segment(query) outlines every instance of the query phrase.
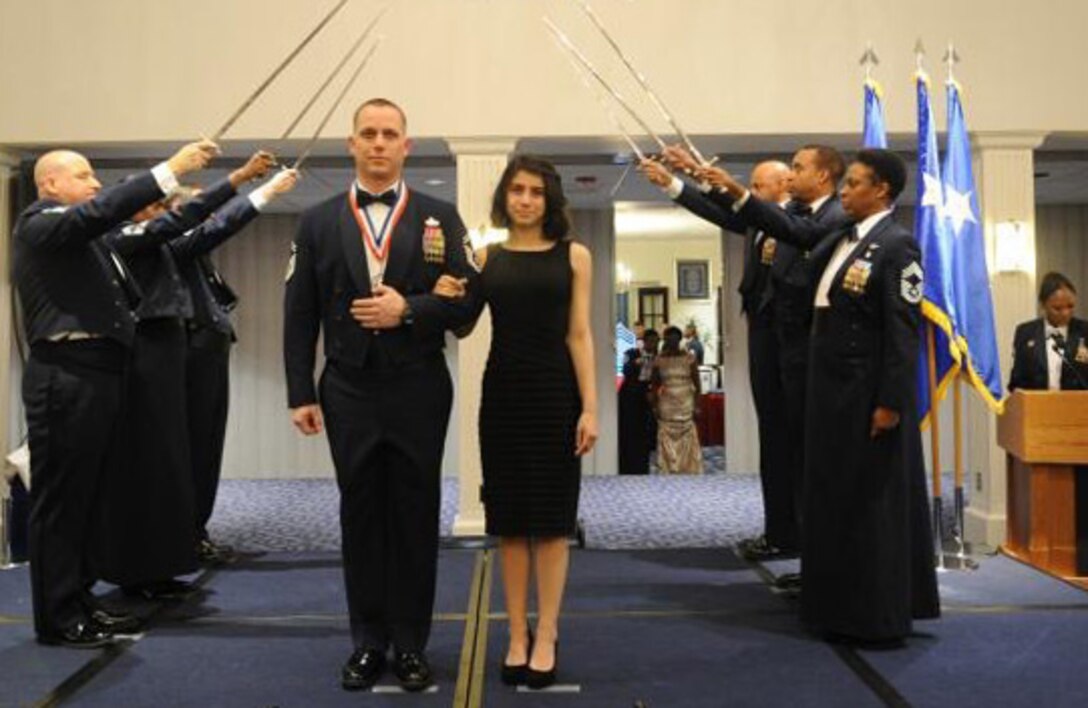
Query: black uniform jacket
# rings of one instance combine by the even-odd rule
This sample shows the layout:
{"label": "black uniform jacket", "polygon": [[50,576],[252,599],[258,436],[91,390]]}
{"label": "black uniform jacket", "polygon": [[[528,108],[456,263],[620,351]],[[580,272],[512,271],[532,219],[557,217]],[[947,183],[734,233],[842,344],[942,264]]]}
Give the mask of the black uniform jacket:
{"label": "black uniform jacket", "polygon": [[[373,330],[362,327],[349,313],[352,300],[371,296],[370,278],[364,242],[346,192],[331,198],[303,212],[288,267],[285,301],[284,350],[289,406],[293,408],[316,402],[314,376],[317,336],[323,328],[325,358],[348,365],[364,366],[370,347],[381,346],[393,366],[401,367],[423,362],[442,352],[445,332],[471,323],[480,309],[475,283],[477,272],[469,263],[471,252],[464,225],[454,206],[411,189],[402,216],[393,232],[383,282],[405,297],[411,310],[411,321],[389,330]],[[442,273],[471,280],[467,298],[456,302],[438,297],[431,290]]]}
{"label": "black uniform jacket", "polygon": [[[771,272],[775,290],[776,317],[786,325],[808,326],[811,319],[814,293],[823,270],[813,265],[811,251],[833,234],[839,232],[853,223],[843,210],[838,195],[830,195],[813,214],[807,214],[805,205],[795,201],[790,202],[784,209],[751,195],[737,213],[744,224],[773,236],[776,241]],[[730,204],[728,196],[719,194],[718,199]]]}
{"label": "black uniform jacket", "polygon": [[149,170],[126,182],[102,190],[93,200],[77,205],[65,206],[51,200],[40,200],[29,206],[18,218],[14,231],[14,276],[25,317],[28,342],[32,344],[66,332],[79,332],[109,337],[127,345],[132,342],[136,321],[131,309],[136,292],[131,287],[131,277],[109,247],[98,238],[144,207],[163,197],[163,193]]}
{"label": "black uniform jacket", "polygon": [[[1014,361],[1008,387],[1010,391],[1020,388],[1044,390],[1048,388],[1048,351],[1055,343],[1045,337],[1045,322],[1042,318],[1018,324],[1014,338]],[[1060,386],[1061,390],[1088,390],[1088,321],[1073,318],[1069,324],[1064,353],[1068,364],[1063,364]]]}
{"label": "black uniform jacket", "polygon": [[229,335],[233,340],[234,330],[228,314],[237,305],[237,297],[220,275],[209,257],[210,253],[240,231],[260,214],[247,196],[236,196],[201,224],[168,244],[173,253],[179,270],[192,298],[193,310],[192,320],[195,324]]}
{"label": "black uniform jacket", "polygon": [[215,207],[235,193],[228,180],[224,179],[209,188],[206,192],[191,200],[178,213],[170,212],[140,224],[128,223],[112,230],[104,236],[104,241],[121,255],[132,272],[144,295],[136,311],[137,318],[141,320],[169,317],[188,318],[193,317],[193,306],[190,294],[182,279],[168,242],[180,237],[204,221]]}
{"label": "black uniform jacket", "polygon": [[[902,637],[909,633],[912,619],[939,615],[924,467],[915,395],[915,371],[918,358],[922,276],[918,246],[909,232],[888,217],[878,222],[854,249],[834,275],[828,295],[830,307],[817,310],[811,351],[806,434],[806,469],[803,619],[823,629],[868,639]],[[899,425],[874,439],[870,435],[871,417],[876,407],[887,407],[900,413]],[[828,237],[811,254],[815,272],[822,273],[844,234]]]}

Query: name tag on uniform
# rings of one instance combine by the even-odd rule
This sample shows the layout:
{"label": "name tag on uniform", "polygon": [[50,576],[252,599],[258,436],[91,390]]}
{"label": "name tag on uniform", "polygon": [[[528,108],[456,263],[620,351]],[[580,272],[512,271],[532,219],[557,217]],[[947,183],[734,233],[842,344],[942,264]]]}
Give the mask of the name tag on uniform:
{"label": "name tag on uniform", "polygon": [[441,264],[445,262],[445,237],[439,221],[433,217],[428,217],[424,223],[424,229],[422,237],[422,244],[424,260],[428,263],[436,263]]}
{"label": "name tag on uniform", "polygon": [[854,260],[847,270],[843,278],[843,288],[847,291],[853,294],[865,294],[872,269],[872,263],[867,260],[859,258]]}
{"label": "name tag on uniform", "polygon": [[761,264],[766,265],[771,265],[773,264],[777,249],[777,242],[775,238],[768,237],[763,240],[761,251]]}

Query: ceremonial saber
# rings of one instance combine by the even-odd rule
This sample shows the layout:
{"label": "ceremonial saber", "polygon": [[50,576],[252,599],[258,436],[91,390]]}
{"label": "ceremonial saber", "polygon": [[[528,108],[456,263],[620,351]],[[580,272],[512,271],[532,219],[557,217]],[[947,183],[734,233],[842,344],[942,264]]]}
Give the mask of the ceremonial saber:
{"label": "ceremonial saber", "polygon": [[240,117],[287,67],[295,58],[331,20],[349,0],[341,0],[290,53],[256,89],[213,135],[212,140],[218,142]]}
{"label": "ceremonial saber", "polygon": [[667,147],[665,143],[649,125],[639,116],[622,96],[609,85],[584,54],[570,41],[568,37],[551,22],[549,18],[544,17],[544,22],[561,44],[585,69],[624,109],[640,126],[643,130],[655,140],[663,151]]}
{"label": "ceremonial saber", "polygon": [[589,77],[582,67],[576,62],[573,56],[568,52],[567,57],[575,71],[579,76],[587,88],[594,93],[606,114],[631,148],[640,161],[647,158],[632,137],[627,131],[619,118],[606,102],[604,96],[592,86]]}
{"label": "ceremonial saber", "polygon": [[297,170],[309,156],[321,133],[344,98],[382,41],[380,36],[360,62],[328,111],[320,123],[306,147],[292,165],[292,169]]}
{"label": "ceremonial saber", "polygon": [[641,72],[637,70],[585,0],[578,0],[578,3],[589,18],[616,53],[626,67],[633,76],[668,123],[681,139],[695,158],[704,166],[712,164],[706,160],[661,101]]}
{"label": "ceremonial saber", "polygon": [[379,21],[389,8],[388,3],[378,13],[366,27],[343,57],[298,115],[280,136],[280,140],[286,140],[324,92],[366,39]]}

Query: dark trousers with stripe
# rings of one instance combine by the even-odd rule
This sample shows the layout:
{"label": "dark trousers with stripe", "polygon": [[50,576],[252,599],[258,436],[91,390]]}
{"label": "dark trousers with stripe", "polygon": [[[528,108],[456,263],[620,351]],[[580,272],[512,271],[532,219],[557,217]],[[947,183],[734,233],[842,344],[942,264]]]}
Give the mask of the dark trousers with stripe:
{"label": "dark trousers with stripe", "polygon": [[320,398],[341,497],[340,512],[344,573],[353,643],[357,648],[384,649],[390,644],[404,651],[423,651],[429,636],[435,591],[439,526],[441,463],[452,400],[452,383],[442,356],[398,368],[371,361],[367,367],[355,367],[329,360],[320,380]]}
{"label": "dark trousers with stripe", "polygon": [[71,342],[34,344],[23,376],[22,390],[27,419],[32,475],[29,527],[30,567],[35,629],[39,636],[54,637],[86,618],[85,589],[91,576],[88,566],[89,543],[100,486],[111,449],[119,429],[128,356],[127,348],[109,340],[100,339]]}
{"label": "dark trousers with stripe", "polygon": [[789,411],[784,390],[778,331],[774,325],[773,316],[765,312],[748,315],[748,348],[750,381],[757,417],[760,457],[760,480],[764,503],[764,532],[769,543],[781,549],[794,549],[798,547],[798,537],[794,479],[794,447],[799,449],[803,442],[799,439],[791,439],[787,415]]}
{"label": "dark trousers with stripe", "polygon": [[232,339],[230,334],[190,324],[186,360],[186,405],[190,442],[190,453],[195,503],[196,534],[198,539],[208,538],[206,527],[214,508],[220,477],[229,405],[229,364]]}

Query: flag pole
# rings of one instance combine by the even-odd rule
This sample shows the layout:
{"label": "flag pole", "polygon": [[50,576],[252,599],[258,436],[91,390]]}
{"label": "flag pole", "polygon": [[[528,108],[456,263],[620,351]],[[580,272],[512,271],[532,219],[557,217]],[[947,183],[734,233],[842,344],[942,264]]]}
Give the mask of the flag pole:
{"label": "flag pole", "polygon": [[928,372],[928,383],[930,407],[929,414],[930,420],[932,473],[932,523],[935,546],[934,550],[937,570],[945,570],[943,547],[943,515],[942,484],[940,460],[940,442],[936,376],[935,327],[932,321],[926,321],[926,337]]}
{"label": "flag pole", "polygon": [[962,380],[965,376],[961,373],[956,376],[953,385],[954,427],[954,452],[955,456],[954,467],[954,514],[956,529],[954,536],[957,543],[957,551],[953,557],[958,570],[977,570],[979,564],[969,557],[965,537],[965,475],[963,445],[963,413]]}

